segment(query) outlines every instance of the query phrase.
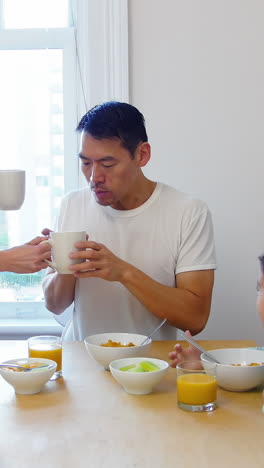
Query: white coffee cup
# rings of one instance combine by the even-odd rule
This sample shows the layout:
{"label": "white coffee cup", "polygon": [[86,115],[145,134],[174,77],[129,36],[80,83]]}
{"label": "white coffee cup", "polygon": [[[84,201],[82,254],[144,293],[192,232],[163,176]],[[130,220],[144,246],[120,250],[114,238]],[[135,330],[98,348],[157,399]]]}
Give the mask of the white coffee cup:
{"label": "white coffee cup", "polygon": [[45,260],[47,263],[60,274],[74,274],[68,267],[72,264],[80,263],[84,260],[73,260],[69,258],[69,254],[78,250],[74,245],[77,242],[86,240],[86,231],[74,232],[56,232],[54,231],[50,233],[50,239],[43,241],[51,245],[51,255],[52,261]]}
{"label": "white coffee cup", "polygon": [[0,210],[18,210],[22,205],[24,201],[25,195],[25,170],[0,170]]}

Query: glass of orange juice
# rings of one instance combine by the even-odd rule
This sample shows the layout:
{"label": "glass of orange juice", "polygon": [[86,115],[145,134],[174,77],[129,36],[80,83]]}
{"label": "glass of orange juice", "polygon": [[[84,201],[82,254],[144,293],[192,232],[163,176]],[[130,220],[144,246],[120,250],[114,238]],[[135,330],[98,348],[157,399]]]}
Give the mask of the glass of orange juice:
{"label": "glass of orange juice", "polygon": [[36,336],[28,338],[28,353],[29,357],[37,357],[41,358],[50,359],[57,363],[57,367],[56,371],[53,375],[50,380],[54,380],[62,376],[62,342],[61,337],[55,336],[44,335],[40,336]]}
{"label": "glass of orange juice", "polygon": [[183,361],[176,366],[177,378],[177,394],[178,406],[182,409],[193,412],[210,411],[216,409],[217,392],[216,367],[216,363],[212,363],[206,362],[206,364],[198,360],[194,361]]}

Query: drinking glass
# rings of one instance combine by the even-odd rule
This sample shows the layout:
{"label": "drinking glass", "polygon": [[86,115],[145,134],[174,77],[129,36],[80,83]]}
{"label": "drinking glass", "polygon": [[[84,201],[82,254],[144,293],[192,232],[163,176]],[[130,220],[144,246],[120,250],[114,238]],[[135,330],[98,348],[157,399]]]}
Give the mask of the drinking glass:
{"label": "drinking glass", "polygon": [[210,362],[203,363],[198,360],[192,361],[183,361],[176,366],[177,378],[177,398],[179,407],[184,410],[194,412],[211,411],[216,408],[217,392],[216,367],[216,363],[208,363]]}
{"label": "drinking glass", "polygon": [[37,357],[41,358],[50,359],[57,363],[57,367],[56,371],[53,375],[50,380],[55,380],[62,376],[62,342],[61,337],[55,336],[44,335],[40,336],[35,336],[28,339],[28,353],[29,357]]}

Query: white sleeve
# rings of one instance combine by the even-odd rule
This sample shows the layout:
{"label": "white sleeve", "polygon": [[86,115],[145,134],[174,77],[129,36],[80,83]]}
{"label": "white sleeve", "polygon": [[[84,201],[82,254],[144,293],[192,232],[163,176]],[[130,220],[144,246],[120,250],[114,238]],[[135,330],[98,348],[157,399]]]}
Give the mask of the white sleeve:
{"label": "white sleeve", "polygon": [[214,241],[213,224],[211,214],[206,204],[203,202],[196,200],[184,211],[182,219],[181,230],[181,239],[178,257],[176,264],[176,274],[189,271],[212,269],[216,269],[216,259]]}
{"label": "white sleeve", "polygon": [[55,219],[55,230],[59,232],[68,231],[66,230],[71,230],[72,228],[68,226],[69,223],[72,219],[71,212],[70,208],[71,202],[71,192],[67,194],[66,194],[61,201],[60,207],[59,210]]}

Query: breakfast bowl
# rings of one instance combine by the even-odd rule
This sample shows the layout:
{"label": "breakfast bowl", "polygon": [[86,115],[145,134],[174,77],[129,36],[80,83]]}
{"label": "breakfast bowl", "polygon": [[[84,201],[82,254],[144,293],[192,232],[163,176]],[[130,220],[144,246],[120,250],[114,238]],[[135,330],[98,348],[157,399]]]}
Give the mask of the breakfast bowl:
{"label": "breakfast bowl", "polygon": [[[264,383],[264,351],[255,349],[245,348],[229,348],[227,349],[220,349],[210,350],[210,352],[221,364],[216,364],[216,377],[219,386],[226,390],[240,392],[252,389]],[[207,362],[212,362],[203,354],[201,354],[201,359],[205,368]]]}
{"label": "breakfast bowl", "polygon": [[[10,367],[0,367],[0,374],[14,389],[17,394],[32,394],[39,393],[46,382],[48,382],[56,370],[57,364],[56,362],[48,359],[40,358],[21,358],[19,359],[14,359],[6,361],[0,364],[10,364]],[[13,364],[26,368],[26,371],[18,368],[12,368]]]}
{"label": "breakfast bowl", "polygon": [[[122,358],[133,357],[146,356],[152,340],[145,335],[129,333],[103,333],[86,337],[84,340],[85,345],[88,352],[95,360],[107,370],[109,370],[109,366],[110,362]],[[147,340],[142,346],[141,344],[146,338]]]}
{"label": "breakfast bowl", "polygon": [[137,395],[143,395],[151,393],[156,386],[162,379],[169,368],[168,362],[159,359],[140,357],[136,357],[132,358],[125,358],[112,361],[109,366],[112,375],[122,386],[127,393]]}

